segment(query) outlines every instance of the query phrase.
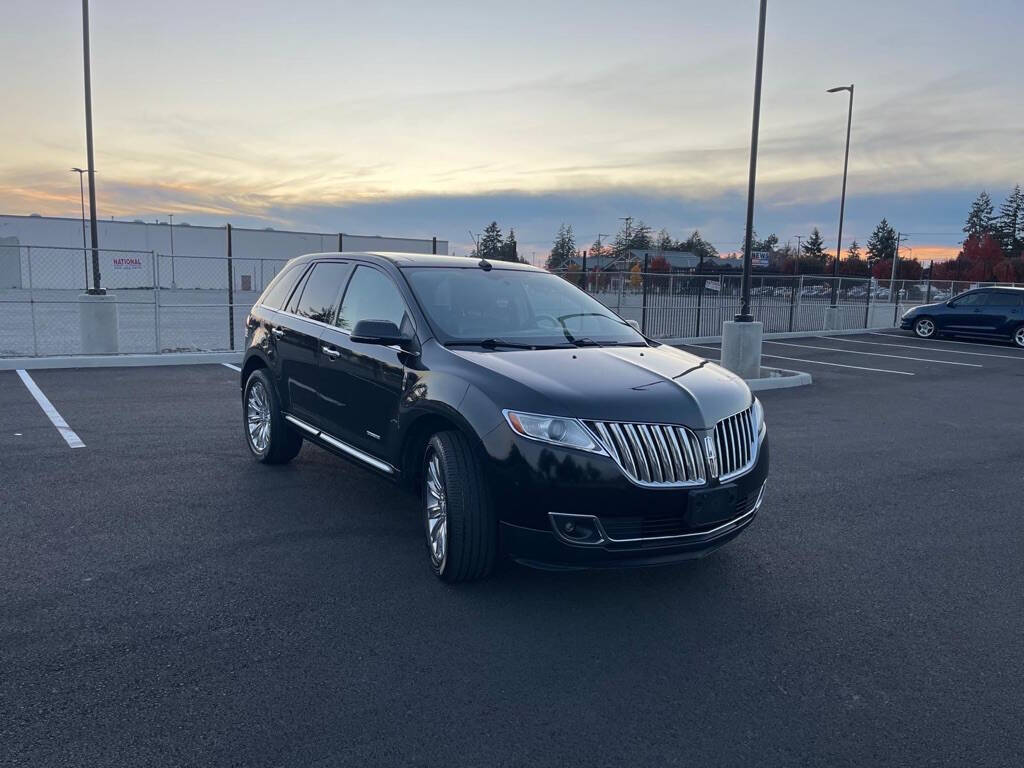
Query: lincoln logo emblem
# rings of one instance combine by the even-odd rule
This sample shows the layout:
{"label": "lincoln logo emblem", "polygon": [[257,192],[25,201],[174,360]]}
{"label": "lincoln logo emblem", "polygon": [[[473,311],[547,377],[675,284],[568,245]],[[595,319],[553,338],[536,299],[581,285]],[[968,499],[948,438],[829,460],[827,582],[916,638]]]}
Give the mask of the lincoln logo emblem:
{"label": "lincoln logo emblem", "polygon": [[714,440],[712,436],[704,436],[706,455],[709,467],[709,471],[712,478],[717,478],[719,473],[718,465]]}

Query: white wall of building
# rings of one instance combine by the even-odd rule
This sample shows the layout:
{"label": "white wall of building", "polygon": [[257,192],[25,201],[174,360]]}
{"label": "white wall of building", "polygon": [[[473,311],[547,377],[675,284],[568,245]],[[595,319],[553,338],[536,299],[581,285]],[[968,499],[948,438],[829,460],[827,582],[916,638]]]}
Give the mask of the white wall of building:
{"label": "white wall of building", "polygon": [[[162,288],[173,284],[179,288],[226,288],[227,228],[175,224],[172,231],[168,224],[116,221],[98,221],[99,244],[101,248],[101,277],[104,287],[121,288],[152,287],[157,270]],[[0,215],[0,288],[28,288],[30,276],[33,288],[83,289],[86,265],[82,247],[83,239],[81,219],[70,218]],[[235,287],[239,291],[246,285],[259,291],[287,259],[307,253],[338,251],[339,234],[329,234],[232,228],[232,263]],[[371,236],[342,234],[343,251],[388,251],[431,253],[432,239]],[[437,240],[437,253],[448,253],[448,241]],[[86,224],[86,242],[90,238]]]}

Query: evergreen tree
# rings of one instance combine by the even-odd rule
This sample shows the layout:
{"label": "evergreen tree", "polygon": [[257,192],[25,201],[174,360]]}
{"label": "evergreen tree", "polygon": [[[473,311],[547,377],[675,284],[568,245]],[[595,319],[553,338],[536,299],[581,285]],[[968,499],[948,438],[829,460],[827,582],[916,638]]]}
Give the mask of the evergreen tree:
{"label": "evergreen tree", "polygon": [[504,261],[524,263],[518,254],[517,247],[517,241],[515,236],[514,229],[510,228],[509,234],[504,243],[499,258]]}
{"label": "evergreen tree", "polygon": [[[752,252],[761,251],[775,251],[779,241],[776,234],[772,233],[766,238],[761,240],[755,229],[751,231],[751,248]],[[740,252],[742,252],[745,246],[745,231],[740,242]]]}
{"label": "evergreen tree", "polygon": [[645,250],[653,248],[652,230],[649,226],[645,225],[643,221],[637,221],[632,230],[632,236],[630,242],[630,248],[634,250]]}
{"label": "evergreen tree", "polygon": [[479,251],[478,255],[482,258],[490,260],[500,260],[502,257],[503,240],[500,227],[497,225],[496,221],[492,221],[484,230],[484,234],[479,243]]}
{"label": "evergreen tree", "polygon": [[678,247],[681,250],[690,252],[699,257],[702,256],[706,259],[717,256],[718,252],[712,244],[703,239],[698,229],[694,231],[687,240],[679,242]]}
{"label": "evergreen tree", "polygon": [[675,243],[667,229],[662,228],[657,235],[656,247],[659,252],[675,250]]}
{"label": "evergreen tree", "polygon": [[613,255],[618,259],[626,259],[629,251],[632,246],[633,232],[633,222],[632,217],[625,217],[622,225],[620,229],[616,234],[613,247]]}
{"label": "evergreen tree", "polygon": [[1017,184],[1001,207],[999,215],[995,223],[996,234],[1005,255],[1010,258],[1020,255],[1022,242],[1024,238],[1024,193]]}
{"label": "evergreen tree", "polygon": [[575,257],[577,249],[571,225],[567,226],[563,222],[557,233],[546,266],[549,271],[566,270]]}
{"label": "evergreen tree", "polygon": [[803,255],[808,258],[818,263],[823,267],[829,254],[825,251],[823,239],[819,230],[815,227],[807,239],[802,244]]}
{"label": "evergreen tree", "polygon": [[859,244],[855,238],[850,244],[847,250],[847,259],[861,259],[861,250]]}
{"label": "evergreen tree", "polygon": [[972,237],[980,237],[993,232],[993,205],[987,192],[982,191],[972,204],[966,221],[963,230],[968,239]]}
{"label": "evergreen tree", "polygon": [[897,239],[897,234],[884,217],[876,227],[869,238],[867,245],[868,262],[873,265],[882,260],[893,259],[895,255]]}

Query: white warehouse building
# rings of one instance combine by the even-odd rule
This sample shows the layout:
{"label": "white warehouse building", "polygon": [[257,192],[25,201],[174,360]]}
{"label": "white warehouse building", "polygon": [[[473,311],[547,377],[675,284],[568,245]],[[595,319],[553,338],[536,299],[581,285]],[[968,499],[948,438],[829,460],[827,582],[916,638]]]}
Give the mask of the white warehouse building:
{"label": "white warehouse building", "polygon": [[[98,224],[101,281],[104,288],[121,289],[152,287],[192,289],[226,289],[227,257],[228,247],[225,227],[197,226],[182,223],[100,220]],[[0,215],[0,289],[34,288],[41,289],[84,289],[92,253],[83,248],[83,231],[81,218]],[[231,270],[235,291],[260,291],[288,259],[305,253],[343,251],[393,251],[447,254],[448,241],[436,239],[299,232],[231,227]],[[85,241],[89,239],[87,221]]]}

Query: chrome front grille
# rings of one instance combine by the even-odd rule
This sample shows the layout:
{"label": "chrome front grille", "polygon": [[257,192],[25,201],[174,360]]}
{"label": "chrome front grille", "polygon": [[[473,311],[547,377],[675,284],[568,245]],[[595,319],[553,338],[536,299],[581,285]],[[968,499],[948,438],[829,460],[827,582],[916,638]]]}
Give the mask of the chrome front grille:
{"label": "chrome front grille", "polygon": [[724,481],[743,473],[752,466],[756,458],[757,436],[753,420],[752,407],[718,422],[714,430],[714,439],[719,481]]}
{"label": "chrome front grille", "polygon": [[587,425],[599,439],[604,447],[622,470],[634,482],[643,486],[674,487],[702,485],[706,480],[704,465],[700,443],[697,437],[685,427],[671,425],[596,421],[586,421]]}

